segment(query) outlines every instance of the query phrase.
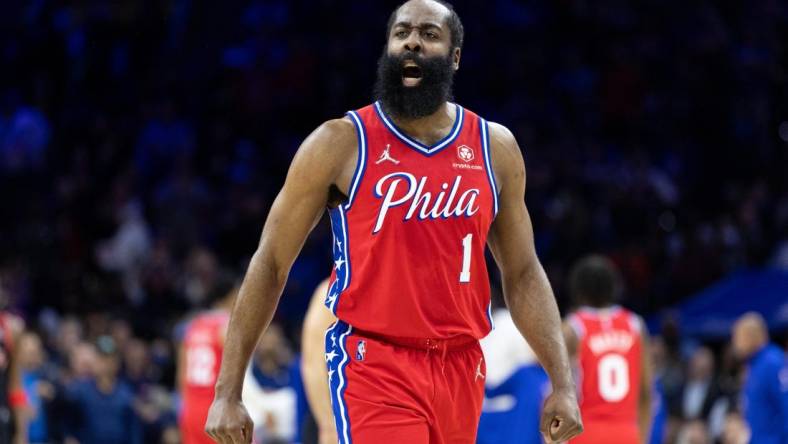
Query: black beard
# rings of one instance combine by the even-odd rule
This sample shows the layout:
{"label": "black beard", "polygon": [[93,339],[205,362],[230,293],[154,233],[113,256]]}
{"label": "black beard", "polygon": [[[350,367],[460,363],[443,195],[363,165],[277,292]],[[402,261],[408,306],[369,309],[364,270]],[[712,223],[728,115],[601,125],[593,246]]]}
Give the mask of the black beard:
{"label": "black beard", "polygon": [[[385,47],[383,53],[378,61],[377,74],[374,90],[375,99],[380,101],[387,113],[396,117],[407,118],[420,118],[436,112],[443,103],[452,100],[452,91],[454,71],[452,56],[427,58],[406,52],[398,56],[389,55]],[[421,71],[421,79],[416,86],[408,87],[403,85],[403,64],[404,60],[411,60],[417,64]]]}

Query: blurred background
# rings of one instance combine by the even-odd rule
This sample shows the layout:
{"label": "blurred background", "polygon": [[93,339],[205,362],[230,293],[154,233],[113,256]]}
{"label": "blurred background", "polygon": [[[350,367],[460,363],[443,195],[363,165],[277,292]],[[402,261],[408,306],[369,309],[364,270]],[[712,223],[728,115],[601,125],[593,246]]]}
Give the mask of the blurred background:
{"label": "blurred background", "polygon": [[[23,365],[28,396],[40,402],[30,433],[43,442],[60,442],[72,435],[68,392],[82,379],[112,372],[129,387],[121,405],[127,405],[142,442],[178,442],[175,353],[189,315],[202,308],[225,270],[241,275],[255,247],[268,210],[300,142],[322,122],[369,103],[377,58],[383,49],[386,19],[399,1],[354,2],[262,0],[217,2],[113,0],[4,2],[0,16],[0,278],[0,298],[6,309],[25,321]],[[457,102],[512,129],[523,149],[528,173],[527,203],[534,223],[537,248],[563,311],[568,309],[566,278],[571,262],[589,252],[603,252],[620,267],[627,285],[622,303],[645,317],[655,338],[654,352],[668,423],[676,430],[690,427],[700,443],[718,440],[722,426],[710,419],[712,407],[686,412],[681,389],[700,372],[718,387],[708,405],[724,399],[725,411],[735,410],[741,367],[728,346],[732,320],[750,308],[764,313],[775,343],[785,348],[788,306],[788,2],[775,0],[731,1],[616,0],[454,1],[467,33],[455,89]],[[267,442],[297,442],[307,413],[297,372],[301,322],[313,288],[331,271],[330,229],[325,221],[316,228],[292,270],[266,348],[255,355],[256,379],[265,391],[290,390],[297,401],[284,403],[297,425],[283,425],[271,414]],[[101,364],[105,355],[117,356],[117,366]]]}

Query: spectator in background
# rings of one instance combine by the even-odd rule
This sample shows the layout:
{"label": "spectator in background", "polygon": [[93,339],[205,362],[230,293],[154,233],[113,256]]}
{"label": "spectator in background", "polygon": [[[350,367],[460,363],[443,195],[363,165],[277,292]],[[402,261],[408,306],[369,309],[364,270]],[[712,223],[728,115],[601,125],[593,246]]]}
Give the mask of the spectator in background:
{"label": "spectator in background", "polygon": [[481,340],[481,346],[485,357],[486,374],[482,374],[479,368],[476,377],[485,379],[485,396],[477,434],[477,444],[539,444],[543,443],[539,428],[539,420],[543,402],[550,391],[548,376],[537,360],[533,351],[517,329],[508,310],[502,308],[493,312],[493,324],[495,328],[488,336]]}
{"label": "spectator in background", "polygon": [[96,343],[97,356],[95,368],[95,377],[73,381],[68,387],[66,397],[73,412],[67,430],[67,442],[77,442],[83,444],[142,444],[142,428],[134,408],[134,397],[131,388],[118,378],[120,367],[120,357],[113,340],[108,336],[100,336]]}
{"label": "spectator in background", "polygon": [[725,419],[723,430],[720,439],[720,444],[746,444],[750,442],[750,431],[741,415],[737,413],[730,413]]}
{"label": "spectator in background", "polygon": [[299,362],[295,358],[282,329],[277,323],[272,322],[261,338],[245,378],[243,388],[243,401],[254,423],[254,432],[256,443],[266,444],[300,442],[300,426],[303,414],[301,404],[303,397]]}
{"label": "spectator in background", "polygon": [[30,416],[28,426],[28,439],[31,444],[41,444],[51,442],[48,428],[48,404],[54,400],[56,393],[54,384],[48,380],[44,370],[45,355],[41,340],[37,334],[30,332],[21,334],[18,345],[23,386],[27,397],[30,409]]}
{"label": "spectator in background", "polygon": [[751,431],[751,442],[755,444],[788,444],[788,378],[784,376],[787,371],[785,353],[778,347],[770,343],[767,327],[761,315],[750,311],[738,319],[734,326],[732,339],[734,351],[742,359],[747,360],[748,370],[743,389],[743,408],[746,420]]}
{"label": "spectator in background", "polygon": [[713,406],[720,394],[720,389],[714,375],[715,362],[713,353],[707,347],[699,347],[691,356],[687,370],[685,382],[680,391],[681,395],[677,400],[680,404],[673,407],[673,414],[685,420],[708,419],[710,413]]}
{"label": "spectator in background", "polygon": [[684,424],[679,431],[678,438],[676,442],[678,444],[711,444],[711,439],[706,424],[700,420],[693,420]]}

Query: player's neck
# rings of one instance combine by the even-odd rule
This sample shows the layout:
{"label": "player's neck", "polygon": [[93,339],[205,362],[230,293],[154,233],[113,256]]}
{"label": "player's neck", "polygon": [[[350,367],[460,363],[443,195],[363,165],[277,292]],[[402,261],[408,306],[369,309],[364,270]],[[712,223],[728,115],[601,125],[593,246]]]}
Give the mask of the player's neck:
{"label": "player's neck", "polygon": [[452,127],[456,118],[456,106],[449,106],[449,102],[445,102],[433,113],[424,117],[414,118],[407,118],[403,117],[389,116],[400,129],[406,132],[409,136],[427,144],[431,145],[444,137]]}

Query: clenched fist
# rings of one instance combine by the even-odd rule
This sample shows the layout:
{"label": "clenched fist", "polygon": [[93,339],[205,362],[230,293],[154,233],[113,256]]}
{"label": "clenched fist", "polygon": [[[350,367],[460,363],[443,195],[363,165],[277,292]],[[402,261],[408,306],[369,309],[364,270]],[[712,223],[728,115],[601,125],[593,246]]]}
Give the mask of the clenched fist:
{"label": "clenched fist", "polygon": [[253,436],[253,423],[247,411],[240,400],[233,401],[220,398],[216,398],[212,404],[209,411],[205,427],[206,433],[216,442],[220,444],[251,444]]}
{"label": "clenched fist", "polygon": [[583,427],[576,396],[573,390],[556,390],[548,396],[545,402],[540,423],[540,430],[546,443],[550,444],[564,442],[578,435],[583,431]]}

